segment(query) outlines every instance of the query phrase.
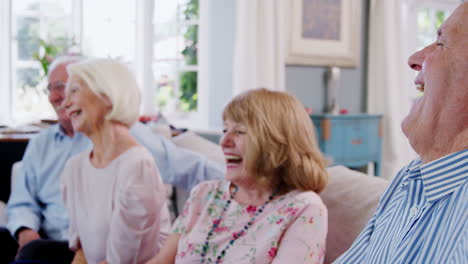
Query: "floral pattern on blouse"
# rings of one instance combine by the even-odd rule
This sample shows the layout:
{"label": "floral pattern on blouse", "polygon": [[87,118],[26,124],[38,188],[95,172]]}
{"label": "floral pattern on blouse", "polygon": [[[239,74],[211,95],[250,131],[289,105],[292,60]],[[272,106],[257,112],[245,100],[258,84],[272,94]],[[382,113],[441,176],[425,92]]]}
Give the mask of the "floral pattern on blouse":
{"label": "floral pattern on blouse", "polygon": [[[306,192],[292,191],[274,200],[265,207],[244,235],[240,236],[227,251],[222,263],[248,264],[279,263],[323,263],[324,259],[327,228],[327,211],[325,206],[318,195],[311,191]],[[177,264],[194,263],[200,263],[202,250],[207,235],[214,223],[218,223],[210,240],[207,255],[213,262],[233,237],[237,236],[258,209],[254,205],[242,205],[233,200],[220,221],[218,219],[230,195],[228,180],[204,182],[195,187],[186,203],[182,212],[173,225],[172,232],[180,235],[176,260]]]}

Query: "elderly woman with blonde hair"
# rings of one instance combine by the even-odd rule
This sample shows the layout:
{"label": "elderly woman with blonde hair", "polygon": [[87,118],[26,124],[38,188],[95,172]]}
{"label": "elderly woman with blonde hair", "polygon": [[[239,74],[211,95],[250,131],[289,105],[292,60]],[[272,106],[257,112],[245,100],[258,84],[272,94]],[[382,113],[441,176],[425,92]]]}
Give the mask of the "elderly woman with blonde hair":
{"label": "elderly woman with blonde hair", "polygon": [[130,135],[129,128],[138,118],[140,102],[140,94],[134,77],[126,67],[117,61],[109,59],[92,59],[82,62],[71,64],[67,67],[69,78],[66,89],[66,97],[63,104],[71,120],[74,130],[84,134],[91,139],[93,145],[92,150],[74,156],[67,163],[62,175],[62,193],[70,220],[69,233],[69,247],[77,252],[74,262],[83,254],[88,263],[145,263],[158,252],[167,235],[169,216],[165,202],[165,189],[152,155]]}
{"label": "elderly woman with blonde hair", "polygon": [[316,144],[313,125],[304,108],[298,100],[287,93],[270,91],[265,89],[259,89],[246,92],[235,97],[225,108],[223,113],[224,129],[220,143],[226,159],[227,172],[224,180],[201,183],[193,189],[183,211],[174,224],[172,232],[160,253],[148,263],[258,263],[323,263],[327,230],[327,211],[318,194],[327,185],[326,163]]}

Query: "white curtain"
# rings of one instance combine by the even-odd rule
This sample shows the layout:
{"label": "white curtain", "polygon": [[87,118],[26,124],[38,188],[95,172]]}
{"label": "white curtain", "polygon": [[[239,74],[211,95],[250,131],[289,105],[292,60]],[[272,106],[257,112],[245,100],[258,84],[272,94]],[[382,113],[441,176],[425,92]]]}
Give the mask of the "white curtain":
{"label": "white curtain", "polygon": [[5,1],[0,1],[0,125],[8,124],[11,122],[12,98],[12,92],[11,67],[10,69],[12,55],[11,44],[11,1],[7,0]]}
{"label": "white curtain", "polygon": [[409,40],[410,32],[414,32],[408,22],[408,7],[405,0],[370,0],[369,37],[368,76],[367,82],[368,86],[368,95],[367,102],[369,114],[383,114],[383,150],[381,175],[386,178],[392,179],[398,170],[408,163],[415,155],[401,129],[400,125],[402,120],[408,113],[411,105],[410,96],[411,89],[415,89],[413,84],[415,75],[407,64],[411,44]]}
{"label": "white curtain", "polygon": [[260,87],[264,87],[273,90],[285,90],[285,56],[287,19],[286,19],[289,1],[279,0],[237,0],[236,23],[236,38],[234,52],[233,83],[233,94],[235,95],[243,91]]}
{"label": "white curtain", "polygon": [[136,78],[142,91],[142,99],[141,110],[142,114],[155,114],[154,99],[155,92],[154,89],[154,82],[152,66],[153,58],[153,22],[154,0],[144,0],[136,2],[136,17],[142,17],[142,19],[136,19],[135,29],[136,35],[135,54]]}

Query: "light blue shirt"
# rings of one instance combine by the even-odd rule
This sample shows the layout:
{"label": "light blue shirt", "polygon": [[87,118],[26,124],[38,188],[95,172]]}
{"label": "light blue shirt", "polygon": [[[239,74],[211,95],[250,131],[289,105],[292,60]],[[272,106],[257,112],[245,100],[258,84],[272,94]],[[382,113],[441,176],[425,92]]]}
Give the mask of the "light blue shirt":
{"label": "light blue shirt", "polygon": [[[14,180],[13,188],[7,206],[8,222],[7,227],[13,235],[19,227],[26,227],[37,231],[42,229],[49,238],[60,240],[68,240],[68,216],[65,209],[60,191],[60,177],[67,160],[74,155],[86,150],[90,150],[92,145],[90,139],[79,133],[75,133],[74,137],[68,137],[60,129],[58,125],[54,125],[43,131],[29,142],[22,161],[22,169],[19,174]],[[132,127],[131,132],[138,142],[147,148],[153,156],[164,182],[171,184],[177,187],[190,190],[193,186],[204,180],[224,178],[224,168],[194,152],[178,147],[162,136],[156,134],[143,124],[137,123]]]}
{"label": "light blue shirt", "polygon": [[468,149],[452,154],[423,165],[420,159],[415,160],[399,172],[382,197],[374,215],[348,251],[339,258],[335,263],[370,263],[374,264],[411,263],[468,263]]}

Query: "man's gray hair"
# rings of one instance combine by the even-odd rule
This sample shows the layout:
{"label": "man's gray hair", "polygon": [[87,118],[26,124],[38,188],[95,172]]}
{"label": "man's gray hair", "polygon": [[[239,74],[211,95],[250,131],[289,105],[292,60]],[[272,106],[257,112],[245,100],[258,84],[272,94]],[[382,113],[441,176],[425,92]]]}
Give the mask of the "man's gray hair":
{"label": "man's gray hair", "polygon": [[73,63],[80,62],[86,60],[86,57],[81,55],[62,55],[60,56],[55,58],[49,66],[48,71],[48,78],[52,72],[59,66],[61,65],[65,65]]}

